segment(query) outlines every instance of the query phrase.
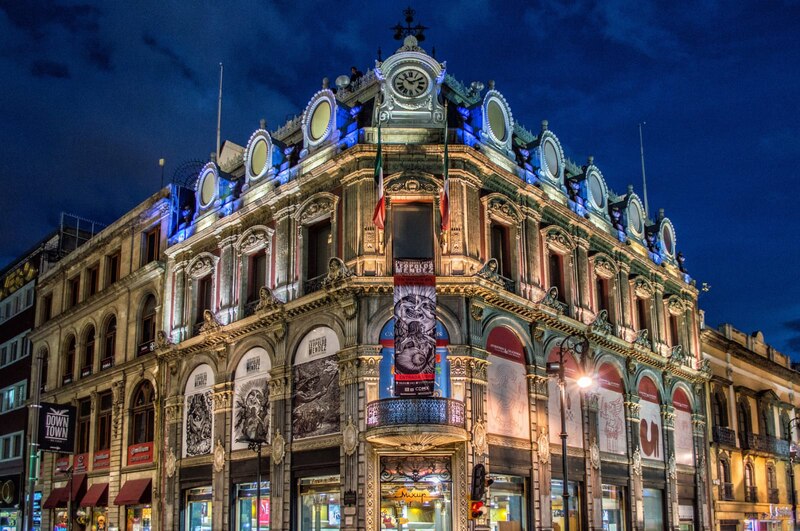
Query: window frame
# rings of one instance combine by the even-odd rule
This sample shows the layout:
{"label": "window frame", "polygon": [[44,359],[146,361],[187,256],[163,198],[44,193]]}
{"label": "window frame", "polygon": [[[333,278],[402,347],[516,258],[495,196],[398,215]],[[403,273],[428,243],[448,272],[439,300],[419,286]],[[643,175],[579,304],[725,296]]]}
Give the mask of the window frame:
{"label": "window frame", "polygon": [[[100,451],[109,450],[111,445],[112,418],[113,404],[113,395],[111,390],[100,392],[97,396],[96,430],[95,437],[94,451]],[[103,400],[108,399],[108,404],[106,409],[103,408]]]}
{"label": "window frame", "polygon": [[[129,445],[133,445],[154,442],[155,438],[155,390],[152,384],[149,380],[145,380],[137,386],[132,399],[130,413],[130,422]],[[144,440],[139,440],[137,433],[140,426],[139,422],[144,422]],[[140,396],[144,396],[145,401],[141,404],[137,404]]]}
{"label": "window frame", "polygon": [[[78,455],[88,453],[91,447],[91,416],[92,410],[91,397],[78,400],[77,408],[76,439],[75,446],[76,450],[75,454]],[[88,412],[83,412],[85,407]]]}

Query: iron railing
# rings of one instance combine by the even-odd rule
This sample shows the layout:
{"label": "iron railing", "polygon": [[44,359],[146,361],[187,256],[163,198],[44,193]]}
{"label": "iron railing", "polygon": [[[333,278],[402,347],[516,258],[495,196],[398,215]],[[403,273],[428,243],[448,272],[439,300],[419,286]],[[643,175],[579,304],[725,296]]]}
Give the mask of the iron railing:
{"label": "iron railing", "polygon": [[740,435],[740,441],[742,449],[758,451],[783,456],[789,456],[789,442],[769,435],[755,434],[752,433]]}
{"label": "iron railing", "polygon": [[367,404],[367,428],[403,425],[441,425],[465,428],[465,406],[463,402],[451,399],[434,397],[426,398],[407,398],[399,397],[375,401]]}
{"label": "iron railing", "polygon": [[733,491],[733,483],[720,483],[720,500],[734,500]]}
{"label": "iron railing", "polygon": [[327,273],[312,278],[307,280],[303,284],[303,293],[306,294],[312,293],[321,290],[323,287],[323,282],[327,275]]}
{"label": "iron railing", "polygon": [[769,489],[768,494],[768,499],[769,503],[776,504],[780,503],[779,502],[779,489],[778,489],[772,488],[774,489]]}
{"label": "iron railing", "polygon": [[732,447],[736,447],[736,432],[732,429],[727,427],[719,426],[712,427],[712,432],[713,442]]}
{"label": "iron railing", "polygon": [[259,300],[255,300],[245,304],[244,309],[244,317],[248,317],[255,314],[255,311],[260,301]]}
{"label": "iron railing", "polygon": [[757,487],[753,486],[747,487],[746,485],[745,490],[745,502],[755,503],[757,500]]}

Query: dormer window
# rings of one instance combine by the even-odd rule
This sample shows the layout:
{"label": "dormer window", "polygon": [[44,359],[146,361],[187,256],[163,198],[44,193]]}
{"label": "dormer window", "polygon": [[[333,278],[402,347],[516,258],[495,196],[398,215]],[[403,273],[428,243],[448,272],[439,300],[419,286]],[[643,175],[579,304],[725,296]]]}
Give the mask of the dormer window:
{"label": "dormer window", "polygon": [[392,205],[392,251],[394,259],[408,258],[421,259],[429,259],[433,257],[433,211],[431,203],[413,202],[415,203],[401,203]]}

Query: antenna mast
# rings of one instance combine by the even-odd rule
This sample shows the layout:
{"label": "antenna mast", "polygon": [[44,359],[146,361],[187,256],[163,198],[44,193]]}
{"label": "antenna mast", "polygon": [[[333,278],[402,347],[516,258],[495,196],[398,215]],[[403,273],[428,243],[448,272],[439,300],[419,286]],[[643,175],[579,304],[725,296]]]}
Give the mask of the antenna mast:
{"label": "antenna mast", "polygon": [[640,151],[642,170],[643,187],[644,203],[645,213],[646,217],[649,217],[648,198],[647,193],[647,189],[644,158],[643,143],[642,126],[646,124],[646,122],[640,122],[639,125],[640,147]]}
{"label": "antenna mast", "polygon": [[220,72],[219,77],[219,85],[218,108],[217,124],[216,139],[216,157],[218,163],[220,155],[220,151],[221,121],[222,95],[223,71],[223,64],[219,63]]}

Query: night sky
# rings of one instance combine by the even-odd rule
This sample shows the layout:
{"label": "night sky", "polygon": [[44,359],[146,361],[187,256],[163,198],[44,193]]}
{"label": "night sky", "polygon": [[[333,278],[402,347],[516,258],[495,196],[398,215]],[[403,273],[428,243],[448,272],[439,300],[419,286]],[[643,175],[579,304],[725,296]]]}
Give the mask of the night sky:
{"label": "night sky", "polygon": [[[493,80],[510,105],[515,119],[535,133],[546,118],[571,159],[582,164],[591,154],[612,189],[622,194],[630,182],[642,196],[638,125],[643,120],[650,214],[662,207],[675,226],[678,246],[693,277],[712,286],[699,300],[710,325],[728,322],[747,333],[762,329],[768,343],[800,360],[800,245],[798,235],[800,129],[800,2],[603,2],[550,0],[525,2],[473,1],[417,4],[417,20],[430,28],[421,46],[447,64],[448,72],[464,83]],[[109,223],[160,188],[159,158],[166,158],[165,181],[169,181],[178,164],[193,159],[207,160],[215,145],[218,62],[225,67],[222,136],[244,146],[262,117],[271,131],[302,110],[327,76],[332,80],[356,66],[365,71],[374,65],[378,45],[386,59],[399,45],[388,28],[402,21],[405,2],[243,1],[76,2],[39,0],[0,0],[0,139],[4,193],[0,202],[0,267],[56,228],[61,211]]]}

